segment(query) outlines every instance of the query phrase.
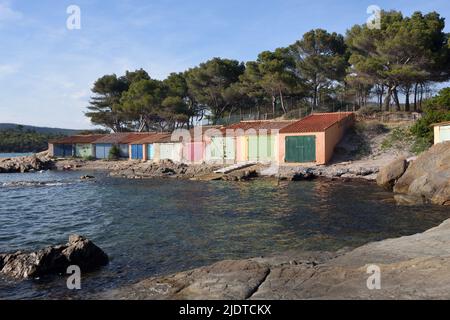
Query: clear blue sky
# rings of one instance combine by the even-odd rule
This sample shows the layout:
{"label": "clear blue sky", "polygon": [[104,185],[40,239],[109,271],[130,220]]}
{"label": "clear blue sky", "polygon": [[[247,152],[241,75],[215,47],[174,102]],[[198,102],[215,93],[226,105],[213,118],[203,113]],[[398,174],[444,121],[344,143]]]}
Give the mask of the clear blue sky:
{"label": "clear blue sky", "polygon": [[[241,61],[254,60],[259,52],[291,44],[301,37],[305,32],[317,27],[343,33],[352,25],[364,23],[369,17],[365,10],[373,3],[384,9],[397,9],[408,15],[417,10],[428,12],[435,10],[450,21],[450,0],[359,1],[301,0],[145,0],[70,0],[0,0],[0,121],[36,125],[72,128],[91,128],[90,122],[82,115],[88,103],[91,86],[96,79],[105,74],[122,74],[127,69],[132,70],[143,67],[155,78],[162,79],[172,72],[185,70],[213,57],[233,58]],[[81,8],[81,30],[70,30],[66,29],[67,7],[74,4]],[[450,31],[449,21],[446,31]]]}

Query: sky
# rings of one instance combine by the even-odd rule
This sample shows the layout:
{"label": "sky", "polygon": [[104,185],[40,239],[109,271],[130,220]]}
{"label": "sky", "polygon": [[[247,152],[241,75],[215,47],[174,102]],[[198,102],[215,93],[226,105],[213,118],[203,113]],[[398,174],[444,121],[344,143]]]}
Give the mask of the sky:
{"label": "sky", "polygon": [[[370,16],[367,12],[368,5],[376,5],[385,10],[393,9],[402,11],[406,16],[418,10],[424,12],[437,11],[444,17],[450,20],[450,0],[390,0],[348,0],[344,1],[318,0],[224,0],[220,1],[204,0],[39,0],[0,0],[0,123],[10,123],[78,129],[94,128],[84,115],[94,81],[105,74],[123,75],[125,71],[143,68],[154,78],[163,79],[172,72],[180,72],[215,57],[229,58],[241,61],[255,60],[260,52],[292,44],[310,29],[323,28],[330,32],[345,33],[352,25],[365,23]],[[66,9],[71,5],[76,5],[81,9],[80,29],[68,30],[66,22],[69,16]],[[450,32],[449,21],[445,31]]]}

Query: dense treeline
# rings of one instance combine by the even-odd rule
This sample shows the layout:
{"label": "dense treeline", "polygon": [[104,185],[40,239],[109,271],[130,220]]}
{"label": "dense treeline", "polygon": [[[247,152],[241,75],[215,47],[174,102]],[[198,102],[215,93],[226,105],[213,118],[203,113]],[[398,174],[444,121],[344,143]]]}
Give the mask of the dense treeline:
{"label": "dense treeline", "polygon": [[434,134],[433,129],[431,125],[442,122],[450,121],[450,88],[446,88],[441,90],[440,90],[438,94],[434,97],[428,100],[424,104],[424,114],[422,118],[412,127],[412,132],[416,137],[425,139],[428,143],[432,144],[434,139]]}
{"label": "dense treeline", "polygon": [[0,130],[0,153],[26,153],[39,152],[44,151],[48,149],[48,141],[62,137],[60,133],[56,134],[52,133],[39,133],[35,131],[31,130],[25,130],[19,126],[13,129]]}
{"label": "dense treeline", "polygon": [[41,152],[47,150],[49,141],[72,135],[108,134],[109,130],[81,130],[63,129],[40,127],[36,127],[20,125],[8,124],[0,127],[0,153],[32,153]]}
{"label": "dense treeline", "polygon": [[364,25],[356,25],[349,29],[345,36],[320,29],[312,30],[290,46],[260,53],[255,61],[244,63],[234,60],[215,58],[185,72],[172,74],[162,81],[153,79],[143,69],[127,73],[123,76],[107,75],[97,80],[92,90],[93,96],[86,114],[94,124],[103,126],[116,132],[133,131],[165,130],[192,126],[195,120],[208,118],[215,124],[223,118],[253,114],[257,119],[268,113],[272,116],[296,116],[316,111],[356,110],[374,102],[378,110],[404,111],[419,111],[423,109],[423,102],[433,84],[448,81],[450,77],[450,53],[449,34],[444,33],[445,21],[438,13],[423,14],[417,11],[410,17],[404,17],[399,11],[382,12],[381,29],[371,29]]}

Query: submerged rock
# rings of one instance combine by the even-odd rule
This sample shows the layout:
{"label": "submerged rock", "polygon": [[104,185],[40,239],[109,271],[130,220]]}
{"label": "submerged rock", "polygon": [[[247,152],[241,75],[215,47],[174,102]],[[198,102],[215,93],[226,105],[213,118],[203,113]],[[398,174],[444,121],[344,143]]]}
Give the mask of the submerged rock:
{"label": "submerged rock", "polygon": [[83,180],[90,180],[95,179],[95,177],[90,175],[83,175],[85,176],[81,176],[80,179]]}
{"label": "submerged rock", "polygon": [[295,173],[291,179],[293,181],[314,180],[312,179],[316,178],[316,174],[313,169],[309,169],[311,168]]}
{"label": "submerged rock", "polygon": [[108,256],[102,250],[89,240],[83,237],[76,235],[69,236],[69,242],[65,245],[52,246],[30,253],[19,252],[8,254],[0,254],[0,272],[4,275],[18,279],[36,278],[44,275],[64,273],[70,265],[78,265],[82,271],[86,272],[91,271],[108,264],[109,260]]}

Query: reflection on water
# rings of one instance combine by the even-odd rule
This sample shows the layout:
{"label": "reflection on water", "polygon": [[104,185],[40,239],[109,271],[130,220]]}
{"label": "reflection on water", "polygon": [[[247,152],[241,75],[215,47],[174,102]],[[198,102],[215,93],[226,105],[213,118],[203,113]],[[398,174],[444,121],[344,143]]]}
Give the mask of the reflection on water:
{"label": "reflection on water", "polygon": [[[146,277],[189,269],[224,259],[234,259],[264,255],[292,249],[311,250],[335,250],[347,246],[358,246],[371,241],[421,232],[438,224],[450,216],[445,208],[430,206],[402,207],[395,204],[390,194],[369,183],[348,183],[321,181],[289,183],[263,180],[246,183],[214,182],[199,182],[171,180],[132,181],[108,178],[97,173],[47,172],[42,174],[22,174],[0,175],[0,252],[40,248],[46,245],[66,242],[70,234],[77,233],[89,237],[111,256],[111,264],[100,272],[83,276],[83,290],[75,293],[65,289],[65,278],[59,277],[18,283],[6,279],[0,280],[0,298],[88,298],[102,290],[134,282]],[[83,173],[98,176],[96,181],[81,182],[79,178]]]}

